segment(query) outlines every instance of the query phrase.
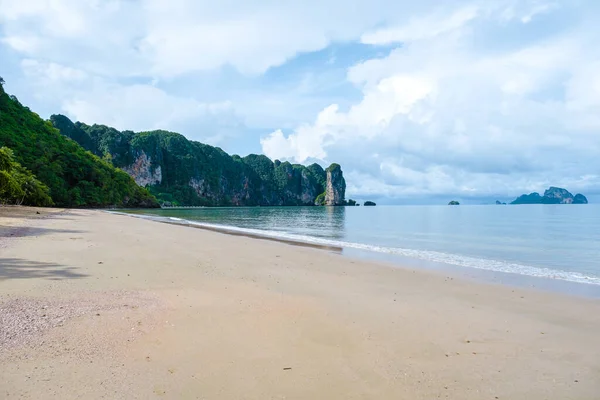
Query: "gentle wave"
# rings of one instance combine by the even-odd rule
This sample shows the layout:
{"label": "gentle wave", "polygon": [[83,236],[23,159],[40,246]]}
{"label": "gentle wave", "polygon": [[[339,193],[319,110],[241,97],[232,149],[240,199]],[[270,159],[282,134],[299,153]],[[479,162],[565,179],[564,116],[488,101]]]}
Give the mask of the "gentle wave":
{"label": "gentle wave", "polygon": [[132,214],[108,211],[112,213],[159,221],[167,221],[184,225],[190,225],[227,231],[243,233],[272,238],[326,246],[347,248],[388,254],[463,267],[506,273],[561,280],[578,283],[600,285],[600,277],[581,273],[550,269],[519,264],[434,251],[408,249],[373,245],[335,240],[310,236],[293,234],[282,232],[207,223],[194,221],[171,217],[162,217],[136,214]]}

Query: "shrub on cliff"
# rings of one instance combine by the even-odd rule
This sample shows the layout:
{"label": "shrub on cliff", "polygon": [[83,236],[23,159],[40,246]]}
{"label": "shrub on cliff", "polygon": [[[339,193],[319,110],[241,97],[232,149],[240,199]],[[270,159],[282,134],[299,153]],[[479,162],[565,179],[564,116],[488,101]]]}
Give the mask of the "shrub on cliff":
{"label": "shrub on cliff", "polygon": [[325,199],[326,193],[324,192],[317,196],[315,201],[315,205],[321,206],[325,205]]}
{"label": "shrub on cliff", "polygon": [[0,204],[9,204],[39,206],[51,206],[53,203],[49,193],[48,187],[41,182],[29,171],[14,160],[13,151],[6,147],[0,147]]}

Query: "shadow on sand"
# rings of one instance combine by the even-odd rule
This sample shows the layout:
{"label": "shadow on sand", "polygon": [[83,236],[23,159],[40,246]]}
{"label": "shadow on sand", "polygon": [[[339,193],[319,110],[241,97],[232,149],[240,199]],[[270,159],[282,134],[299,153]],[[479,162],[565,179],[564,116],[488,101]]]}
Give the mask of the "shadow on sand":
{"label": "shadow on sand", "polygon": [[53,263],[42,262],[13,258],[0,258],[0,281],[11,279],[19,279],[42,278],[57,280],[81,278],[88,276],[74,271],[77,267],[69,267]]}

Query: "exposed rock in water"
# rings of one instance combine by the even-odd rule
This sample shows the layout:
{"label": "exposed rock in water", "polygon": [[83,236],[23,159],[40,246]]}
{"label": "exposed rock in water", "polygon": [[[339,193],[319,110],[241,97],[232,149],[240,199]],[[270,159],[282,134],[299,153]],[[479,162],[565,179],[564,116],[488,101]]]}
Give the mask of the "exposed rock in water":
{"label": "exposed rock in water", "polygon": [[447,204],[450,205],[459,205],[461,204],[457,201],[453,200],[454,201],[451,201]]}
{"label": "exposed rock in water", "polygon": [[338,164],[332,164],[326,171],[318,164],[305,166],[277,160],[273,161],[263,155],[231,156],[219,148],[192,141],[177,133],[164,131],[156,131],[135,133],[131,131],[119,131],[113,128],[101,125],[90,126],[80,122],[72,123],[66,116],[51,116],[51,121],[62,133],[84,146],[93,153],[125,171],[141,186],[147,187],[159,200],[162,204],[200,206],[265,206],[331,204],[340,205],[344,203],[345,183],[341,169]]}
{"label": "exposed rock in water", "polygon": [[325,205],[332,206],[344,205],[345,190],[346,186],[345,181],[343,177],[343,173],[339,164],[332,164],[326,171],[326,181],[325,200],[324,198]]}
{"label": "exposed rock in water", "polygon": [[536,192],[528,194],[523,194],[516,199],[510,204],[587,204],[587,198],[581,194],[574,196],[566,189],[555,187],[551,187],[545,191],[543,196]]}
{"label": "exposed rock in water", "polygon": [[364,204],[364,206],[376,206],[376,203],[371,201],[365,201]]}

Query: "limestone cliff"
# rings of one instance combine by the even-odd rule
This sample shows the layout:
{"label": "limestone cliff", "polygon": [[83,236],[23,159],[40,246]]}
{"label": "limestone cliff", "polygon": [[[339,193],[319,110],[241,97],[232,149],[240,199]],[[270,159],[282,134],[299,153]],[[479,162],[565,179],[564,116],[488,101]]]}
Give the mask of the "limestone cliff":
{"label": "limestone cliff", "polygon": [[149,185],[156,185],[162,183],[162,175],[161,166],[159,165],[154,168],[152,166],[152,160],[148,157],[144,151],[141,151],[139,156],[134,161],[131,165],[123,167],[122,169],[134,178],[135,182],[142,187]]}
{"label": "limestone cliff", "polygon": [[510,204],[587,204],[587,198],[581,194],[577,194],[574,196],[566,189],[555,187],[551,187],[545,191],[543,196],[536,192],[528,194],[523,194],[516,199]]}
{"label": "limestone cliff", "polygon": [[314,205],[317,198],[328,193],[328,204],[342,205],[345,193],[345,182],[339,165],[334,164],[326,171],[317,164],[306,166],[271,160],[265,156],[252,154],[245,157],[231,156],[219,148],[188,140],[180,134],[164,131],[139,132],[121,131],[101,125],[87,125],[79,122],[73,123],[65,116],[52,116],[51,121],[64,135],[84,144],[93,153],[109,161],[129,174],[141,186],[145,186],[163,203],[179,205],[232,206],[249,206]]}
{"label": "limestone cliff", "polygon": [[330,206],[344,205],[346,185],[340,165],[336,164],[332,164],[326,171],[326,186],[324,204]]}

